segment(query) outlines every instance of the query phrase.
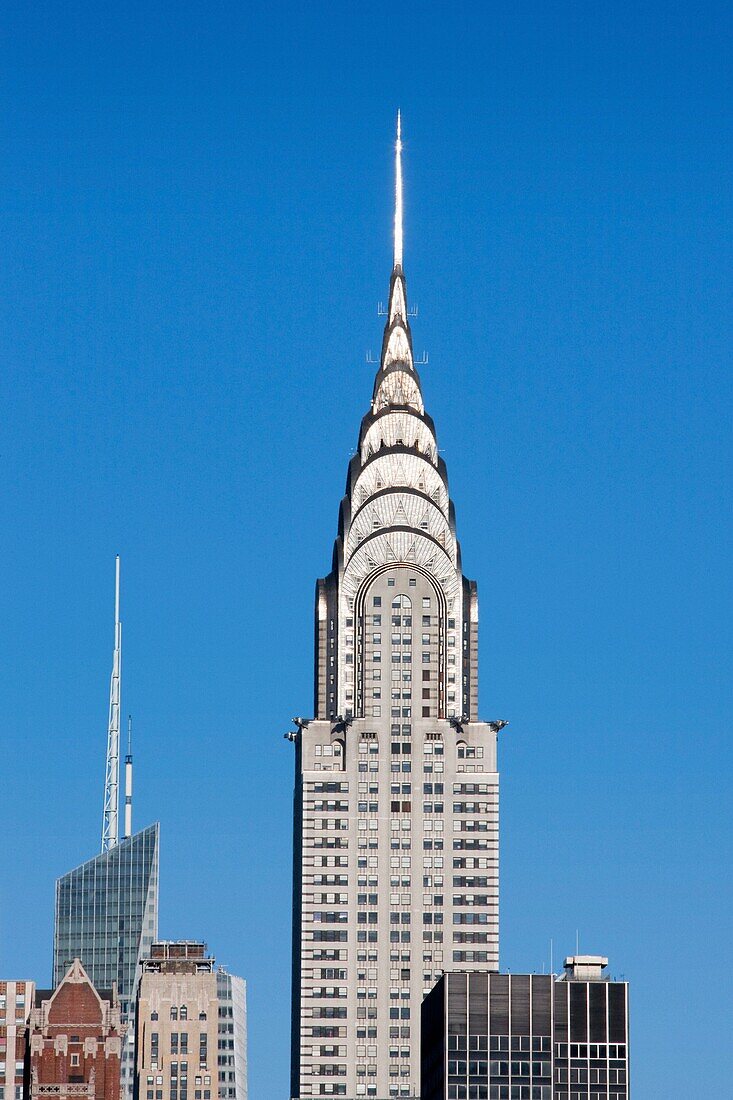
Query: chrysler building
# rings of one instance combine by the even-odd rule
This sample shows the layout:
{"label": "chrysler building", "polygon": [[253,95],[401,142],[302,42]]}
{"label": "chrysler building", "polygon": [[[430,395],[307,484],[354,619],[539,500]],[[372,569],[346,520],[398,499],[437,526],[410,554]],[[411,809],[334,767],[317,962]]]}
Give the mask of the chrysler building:
{"label": "chrysler building", "polygon": [[295,719],[294,884],[291,1092],[293,1097],[416,1097],[420,1095],[420,1005],[443,971],[498,969],[498,802],[497,733],[504,723],[478,720],[478,609],[476,583],[464,577],[447,475],[414,361],[403,259],[402,141],[398,116],[395,162],[394,254],[381,356],[369,407],[361,423],[356,451],[349,464],[330,574],[317,582],[315,605],[315,717]]}

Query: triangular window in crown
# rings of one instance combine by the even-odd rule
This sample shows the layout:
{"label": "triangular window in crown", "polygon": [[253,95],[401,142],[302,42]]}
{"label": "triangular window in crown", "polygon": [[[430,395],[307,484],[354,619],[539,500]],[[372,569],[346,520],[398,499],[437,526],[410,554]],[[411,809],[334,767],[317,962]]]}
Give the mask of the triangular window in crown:
{"label": "triangular window in crown", "polygon": [[392,297],[390,305],[390,315],[389,320],[391,324],[398,317],[406,322],[406,302],[404,290],[404,285],[401,279],[397,278],[393,287]]}

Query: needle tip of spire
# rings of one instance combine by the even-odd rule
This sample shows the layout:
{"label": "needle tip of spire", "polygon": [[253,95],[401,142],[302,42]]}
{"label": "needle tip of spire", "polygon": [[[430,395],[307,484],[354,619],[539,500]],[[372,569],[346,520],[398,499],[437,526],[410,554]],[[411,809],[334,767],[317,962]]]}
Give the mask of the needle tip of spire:
{"label": "needle tip of spire", "polygon": [[403,239],[403,206],[401,154],[402,150],[401,129],[401,111],[398,107],[397,116],[397,133],[395,147],[395,204],[394,227],[394,267],[402,266]]}

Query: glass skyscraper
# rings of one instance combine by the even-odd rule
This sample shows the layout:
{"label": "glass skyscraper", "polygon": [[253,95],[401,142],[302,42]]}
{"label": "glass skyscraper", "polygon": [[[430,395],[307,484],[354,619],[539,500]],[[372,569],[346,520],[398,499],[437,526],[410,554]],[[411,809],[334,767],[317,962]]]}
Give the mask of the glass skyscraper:
{"label": "glass skyscraper", "polygon": [[84,863],[57,880],[56,886],[53,973],[54,987],[60,982],[75,957],[79,957],[96,989],[108,989],[116,983],[128,1036],[123,1053],[122,1068],[122,1095],[132,1095],[134,1058],[134,1011],[141,959],[148,954],[158,932],[159,824],[155,823]]}

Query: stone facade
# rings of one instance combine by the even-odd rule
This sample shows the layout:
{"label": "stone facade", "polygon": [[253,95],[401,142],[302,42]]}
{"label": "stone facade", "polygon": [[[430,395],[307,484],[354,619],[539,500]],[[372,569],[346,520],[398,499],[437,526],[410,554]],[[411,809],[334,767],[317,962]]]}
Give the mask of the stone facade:
{"label": "stone facade", "polygon": [[143,960],[137,1002],[135,1100],[246,1100],[246,1007],[244,982],[215,967],[215,959],[207,954],[206,944],[196,941],[153,943],[148,958]]}

